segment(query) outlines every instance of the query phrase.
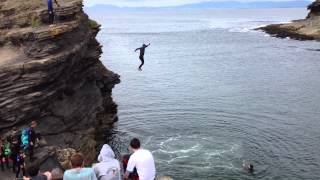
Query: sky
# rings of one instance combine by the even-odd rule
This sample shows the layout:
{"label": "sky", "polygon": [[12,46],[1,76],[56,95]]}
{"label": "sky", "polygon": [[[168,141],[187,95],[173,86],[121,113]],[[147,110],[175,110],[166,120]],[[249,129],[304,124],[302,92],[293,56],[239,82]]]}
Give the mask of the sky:
{"label": "sky", "polygon": [[[92,6],[98,4],[105,4],[118,6],[123,7],[158,7],[175,6],[189,4],[202,2],[215,1],[228,1],[226,0],[84,0],[85,4],[85,6]],[[249,2],[268,1],[291,1],[289,0],[234,0],[236,1],[245,2]]]}

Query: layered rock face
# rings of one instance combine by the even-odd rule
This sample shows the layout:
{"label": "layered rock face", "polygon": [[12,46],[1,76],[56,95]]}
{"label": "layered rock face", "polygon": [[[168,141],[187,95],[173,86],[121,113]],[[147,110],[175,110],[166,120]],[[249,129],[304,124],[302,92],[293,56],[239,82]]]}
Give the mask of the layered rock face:
{"label": "layered rock face", "polygon": [[26,127],[33,119],[38,121],[38,130],[47,142],[47,146],[37,149],[38,156],[37,163],[43,162],[50,156],[60,156],[57,152],[61,152],[67,148],[72,148],[85,154],[87,158],[87,163],[91,163],[96,155],[97,139],[102,138],[99,136],[112,127],[113,123],[117,120],[117,107],[111,96],[113,86],[120,82],[118,75],[106,69],[100,61],[101,47],[95,38],[99,30],[99,25],[89,19],[82,9],[82,0],[58,0],[61,6],[55,8],[56,17],[54,25],[49,25],[49,15],[47,9],[47,1],[41,0],[29,0],[25,1],[13,0],[0,0],[0,135],[6,134],[14,126],[19,128]]}
{"label": "layered rock face", "polygon": [[320,0],[316,0],[316,1],[309,5],[308,8],[310,11],[306,19],[300,20],[296,20],[291,23],[285,24],[279,24],[269,25],[265,27],[259,28],[259,29],[264,31],[274,36],[283,38],[288,37],[295,39],[302,40],[316,40],[320,41]]}

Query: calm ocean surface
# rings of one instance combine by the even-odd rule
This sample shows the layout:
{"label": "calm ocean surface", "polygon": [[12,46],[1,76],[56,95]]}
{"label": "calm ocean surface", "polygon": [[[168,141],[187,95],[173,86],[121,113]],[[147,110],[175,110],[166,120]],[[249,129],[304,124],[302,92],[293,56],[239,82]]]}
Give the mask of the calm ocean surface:
{"label": "calm ocean surface", "polygon": [[[158,175],[168,175],[176,179],[224,179],[302,180],[320,180],[320,46],[320,42],[308,41],[299,41],[288,39],[277,39],[251,29],[262,25],[288,21],[305,17],[308,12],[304,9],[234,9],[216,10],[187,10],[155,12],[89,12],[90,16],[103,25],[98,37],[103,47],[102,61],[111,70],[121,75],[122,82],[113,90],[113,96],[119,107],[119,122],[116,126],[122,149],[126,150],[129,139],[133,137],[141,138],[144,148],[151,150],[155,156]],[[152,45],[146,50],[145,65],[141,73],[137,69],[140,63],[135,49],[148,41]],[[254,174],[248,174],[241,168],[244,160],[252,162],[256,169]]]}

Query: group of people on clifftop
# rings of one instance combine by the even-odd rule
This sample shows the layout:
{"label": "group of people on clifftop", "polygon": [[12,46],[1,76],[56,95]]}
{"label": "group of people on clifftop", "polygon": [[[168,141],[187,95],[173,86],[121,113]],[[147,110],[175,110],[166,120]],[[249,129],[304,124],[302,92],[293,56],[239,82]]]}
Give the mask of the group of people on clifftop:
{"label": "group of people on clifftop", "polygon": [[[140,147],[140,140],[136,138],[132,139],[130,143],[129,149],[132,154],[123,156],[121,166],[119,161],[117,160],[114,152],[110,146],[106,144],[103,146],[97,159],[98,163],[94,164],[92,168],[84,168],[84,161],[85,157],[80,153],[73,154],[70,160],[70,165],[72,169],[67,170],[63,173],[60,172],[60,179],[58,175],[54,176],[59,178],[53,178],[52,173],[59,174],[57,170],[52,170],[56,172],[50,172],[40,173],[39,167],[32,166],[27,168],[26,163],[28,158],[30,162],[35,161],[34,152],[34,148],[39,145],[40,138],[40,134],[35,131],[37,125],[37,121],[32,121],[29,127],[23,128],[19,131],[15,127],[9,132],[7,137],[0,138],[0,163],[2,172],[6,169],[15,173],[16,179],[31,180],[29,179],[50,180],[56,180],[61,179],[66,180],[119,180],[123,179],[134,180],[154,180],[156,172],[154,159],[151,152]],[[121,169],[125,171],[122,173]]]}
{"label": "group of people on clifftop", "polygon": [[28,128],[24,128],[18,131],[16,127],[13,127],[8,136],[0,138],[0,162],[1,170],[5,172],[5,166],[7,170],[11,170],[16,174],[16,178],[19,178],[21,171],[23,176],[26,174],[26,160],[27,156],[31,162],[35,159],[34,154],[34,148],[39,144],[40,135],[34,130],[37,126],[37,122],[33,120]]}

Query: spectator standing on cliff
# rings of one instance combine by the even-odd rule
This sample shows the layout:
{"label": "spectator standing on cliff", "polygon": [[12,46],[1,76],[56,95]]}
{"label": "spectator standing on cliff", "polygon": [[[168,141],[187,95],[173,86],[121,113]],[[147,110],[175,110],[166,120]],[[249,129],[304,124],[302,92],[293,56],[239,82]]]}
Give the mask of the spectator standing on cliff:
{"label": "spectator standing on cliff", "polygon": [[5,160],[7,169],[10,169],[9,164],[9,159],[11,156],[12,151],[11,150],[11,145],[9,141],[8,142],[7,138],[3,138],[2,140],[3,144],[3,148],[4,156],[2,160],[4,159]]}
{"label": "spectator standing on cliff", "polygon": [[35,131],[36,126],[37,128],[37,123],[36,121],[32,121],[29,130],[28,128],[28,133],[29,149],[29,155],[30,161],[33,161],[35,159],[34,156],[34,148],[36,145],[36,144],[39,140]]}
{"label": "spectator standing on cliff", "polygon": [[98,179],[99,180],[121,180],[120,169],[120,165],[119,161],[115,159],[115,155],[113,151],[109,145],[105,144],[102,148],[98,157],[98,159],[99,163],[95,164],[93,167],[93,168]]}
{"label": "spectator standing on cliff", "polygon": [[[53,1],[52,3],[53,0],[47,0],[48,9],[49,17],[49,23],[52,24],[54,23],[55,17],[53,5]],[[57,1],[58,0],[54,0],[55,3],[59,8],[60,6]]]}
{"label": "spectator standing on cliff", "polygon": [[97,180],[96,176],[92,168],[84,168],[84,158],[82,154],[78,153],[75,154],[71,156],[71,165],[72,169],[65,171],[63,178],[63,180]]}
{"label": "spectator standing on cliff", "polygon": [[26,171],[25,158],[26,156],[23,150],[20,150],[19,153],[16,158],[17,164],[18,169],[16,173],[16,178],[19,178],[20,174],[21,169],[24,177],[26,175]]}
{"label": "spectator standing on cliff", "polygon": [[138,69],[140,71],[142,71],[142,67],[144,64],[144,58],[145,50],[149,45],[150,47],[150,42],[148,45],[144,44],[143,43],[142,47],[136,49],[135,52],[138,50],[140,50],[139,60],[140,59],[141,60],[141,64]]}
{"label": "spectator standing on cliff", "polygon": [[14,138],[18,138],[19,137],[19,133],[16,127],[13,127],[11,131],[10,132],[9,136],[9,140],[12,144],[12,142]]}
{"label": "spectator standing on cliff", "polygon": [[131,174],[134,170],[135,167],[139,176],[139,180],[154,180],[156,172],[154,160],[152,153],[148,150],[142,149],[140,147],[140,143],[139,139],[135,138],[131,140],[130,144],[130,148],[133,153],[130,157],[126,170],[124,177],[124,179],[128,179],[130,172]]}
{"label": "spectator standing on cliff", "polygon": [[17,156],[19,155],[20,145],[20,144],[17,137],[13,137],[12,139],[11,146],[11,153],[12,165],[12,169],[14,173],[16,173],[17,163]]}
{"label": "spectator standing on cliff", "polygon": [[1,167],[2,171],[6,170],[4,168],[4,163],[3,159],[5,158],[4,151],[4,143],[2,139],[4,139],[0,137],[0,159]]}

